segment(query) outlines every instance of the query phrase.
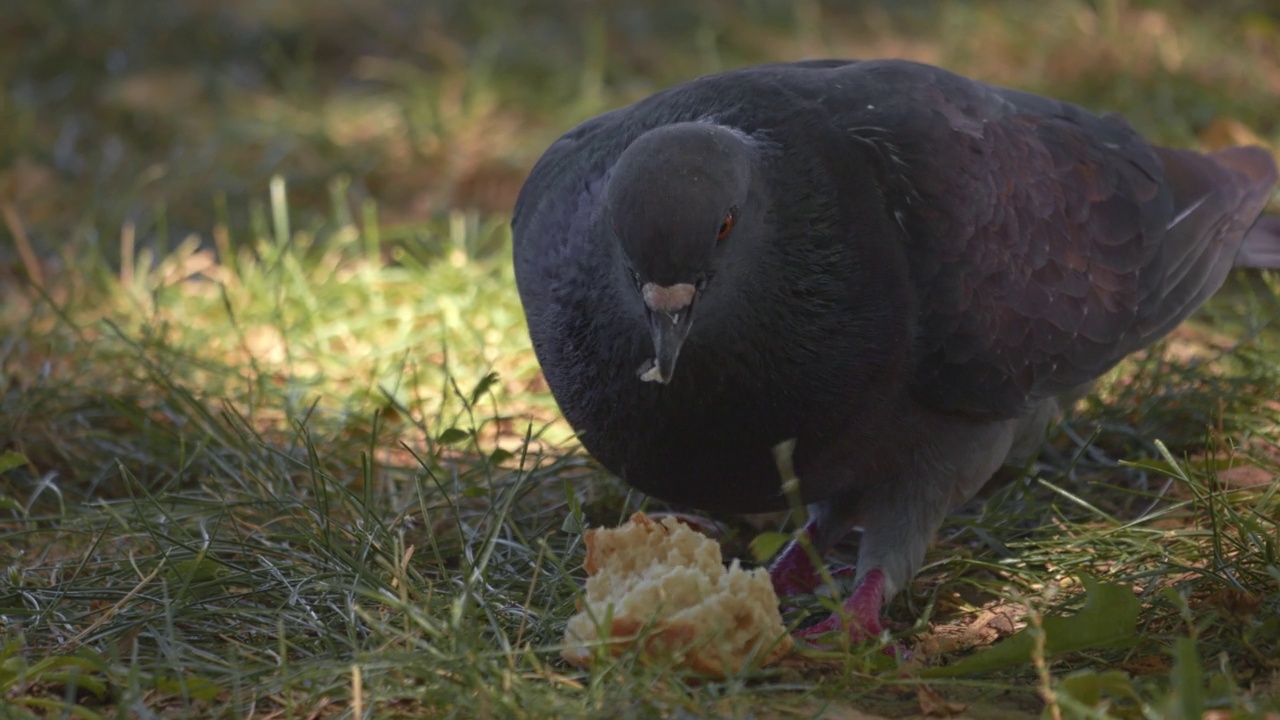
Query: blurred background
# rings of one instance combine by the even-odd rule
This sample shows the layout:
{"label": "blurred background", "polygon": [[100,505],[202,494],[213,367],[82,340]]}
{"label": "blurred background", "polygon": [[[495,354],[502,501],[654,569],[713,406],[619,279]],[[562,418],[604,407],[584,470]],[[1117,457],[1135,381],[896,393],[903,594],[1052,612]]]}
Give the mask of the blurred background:
{"label": "blurred background", "polygon": [[431,223],[454,213],[506,216],[529,166],[555,137],[582,119],[694,76],[753,63],[823,56],[912,58],[990,81],[1069,99],[1096,110],[1118,110],[1155,140],[1179,145],[1280,144],[1280,4],[1274,0],[998,0],[977,1],[655,0],[174,0],[158,4],[121,0],[5,0],[0,17],[0,199],[5,206],[0,259],[12,266],[17,232],[46,260],[70,242],[116,258],[125,223],[138,246],[163,249],[194,232],[206,244],[217,224],[226,226],[232,243],[259,222],[272,175],[285,179],[295,220],[309,227],[376,210],[383,226],[379,241],[412,252],[429,252]]}

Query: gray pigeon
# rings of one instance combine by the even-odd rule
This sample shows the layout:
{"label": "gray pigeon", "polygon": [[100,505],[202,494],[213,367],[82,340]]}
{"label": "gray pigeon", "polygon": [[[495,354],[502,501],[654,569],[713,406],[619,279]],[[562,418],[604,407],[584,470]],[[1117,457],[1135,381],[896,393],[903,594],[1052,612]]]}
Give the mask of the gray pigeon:
{"label": "gray pigeon", "polygon": [[[857,639],[879,634],[882,607],[913,577],[948,510],[974,495],[1002,464],[1034,454],[1061,397],[1079,391],[1126,356],[1166,335],[1217,290],[1233,265],[1280,266],[1280,236],[1271,222],[1247,235],[1278,178],[1273,158],[1260,148],[1235,148],[1207,154],[1151,146],[1116,115],[1099,116],[1063,102],[977,82],[932,66],[902,61],[825,60],[758,66],[697,79],[582,123],[554,143],[535,166],[520,194],[513,218],[515,272],[533,346],[558,405],[593,457],[632,486],[665,501],[712,511],[747,513],[785,508],[789,502],[772,449],[791,440],[799,493],[811,511],[807,534],[819,554],[857,526],[863,529],[852,595],[840,612],[806,632],[844,630]],[[819,577],[799,541],[774,560],[770,575],[781,594],[813,591]]]}

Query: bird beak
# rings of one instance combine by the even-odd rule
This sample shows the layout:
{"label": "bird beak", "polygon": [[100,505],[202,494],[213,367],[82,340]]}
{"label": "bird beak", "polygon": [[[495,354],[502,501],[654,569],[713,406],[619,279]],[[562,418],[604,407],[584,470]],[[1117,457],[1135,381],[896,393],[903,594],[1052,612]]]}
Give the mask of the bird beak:
{"label": "bird beak", "polygon": [[670,286],[659,286],[653,283],[646,283],[642,288],[655,354],[655,358],[641,371],[640,380],[665,384],[670,382],[680,351],[692,325],[692,310],[697,290],[692,284],[680,283]]}

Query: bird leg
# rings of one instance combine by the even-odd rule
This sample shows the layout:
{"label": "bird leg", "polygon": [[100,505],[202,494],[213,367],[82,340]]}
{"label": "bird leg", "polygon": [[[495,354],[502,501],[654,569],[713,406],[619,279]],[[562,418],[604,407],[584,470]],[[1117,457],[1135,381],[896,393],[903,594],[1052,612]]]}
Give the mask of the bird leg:
{"label": "bird leg", "polygon": [[819,582],[821,566],[815,567],[800,541],[809,541],[820,556],[855,527],[861,526],[855,586],[839,611],[817,624],[794,634],[812,643],[814,636],[843,631],[852,642],[872,641],[883,632],[881,612],[923,564],[927,549],[951,507],[967,500],[997,471],[1023,432],[1042,433],[1048,413],[1042,406],[1032,418],[998,423],[974,423],[919,413],[928,443],[918,443],[914,453],[882,469],[886,478],[862,488],[853,483],[847,491],[808,506],[810,521],[796,541],[786,548],[771,569],[771,578],[779,592],[813,589]]}
{"label": "bird leg", "polygon": [[805,539],[811,546],[815,539],[818,528],[818,520],[812,519],[803,527],[804,540],[796,537],[790,541],[770,567],[769,574],[776,593],[781,596],[811,593],[820,583],[821,577],[810,555],[812,550],[805,547]]}
{"label": "bird leg", "polygon": [[[853,643],[874,639],[882,632],[880,616],[884,603],[884,574],[878,567],[867,573],[844,604],[841,612],[834,613],[824,621],[795,633],[796,637],[807,638],[846,628]],[[801,530],[805,537],[793,539],[783,550],[770,568],[770,577],[776,593],[780,596],[812,593],[821,582],[821,574],[811,558],[817,547],[805,548],[805,540],[811,545],[817,541],[818,519],[812,519]],[[852,573],[854,569],[846,566],[832,573],[837,576]],[[845,624],[846,615],[849,622]]]}
{"label": "bird leg", "polygon": [[845,601],[841,610],[831,614],[828,618],[814,625],[796,632],[795,637],[808,638],[844,629],[848,634],[851,642],[857,643],[875,639],[882,633],[883,629],[880,619],[884,604],[884,594],[885,578],[882,569],[876,568],[867,573],[858,584],[849,598]]}

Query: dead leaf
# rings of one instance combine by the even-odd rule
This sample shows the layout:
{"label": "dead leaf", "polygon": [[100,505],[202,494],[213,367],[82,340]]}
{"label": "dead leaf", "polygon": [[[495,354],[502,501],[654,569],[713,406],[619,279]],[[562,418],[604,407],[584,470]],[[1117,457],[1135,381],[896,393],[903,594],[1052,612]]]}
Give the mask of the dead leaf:
{"label": "dead leaf", "polygon": [[1240,121],[1230,117],[1218,117],[1211,121],[1199,134],[1199,141],[1209,149],[1220,149],[1228,147],[1244,145],[1252,145],[1265,146],[1266,144],[1255,131]]}
{"label": "dead leaf", "polygon": [[1169,657],[1164,654],[1152,654],[1134,657],[1121,665],[1122,669],[1131,674],[1137,676],[1167,673],[1172,667]]}
{"label": "dead leaf", "polygon": [[[1079,575],[1086,590],[1085,602],[1080,610],[1070,615],[1052,615],[1044,617],[1042,625],[1045,636],[1043,650],[1046,657],[1095,648],[1112,647],[1127,643],[1135,636],[1140,605],[1131,586],[1115,583],[1104,583],[1088,575]],[[929,668],[920,673],[926,677],[947,677],[984,672],[1029,663],[1036,643],[1029,631],[1025,630],[998,643],[989,649],[962,659],[950,665]]]}
{"label": "dead leaf", "polygon": [[917,690],[917,698],[922,714],[929,717],[950,717],[958,715],[968,709],[968,704],[950,702],[943,698],[940,693],[928,686],[920,685]]}
{"label": "dead leaf", "polygon": [[10,166],[0,170],[0,196],[11,200],[17,204],[24,204],[52,191],[56,177],[52,169],[25,156],[21,156]]}
{"label": "dead leaf", "polygon": [[971,621],[935,625],[931,633],[921,639],[912,649],[912,656],[924,659],[990,645],[1003,638],[1012,635],[1025,626],[1024,618],[1026,611],[1024,606],[996,601],[983,608]]}
{"label": "dead leaf", "polygon": [[1206,599],[1208,604],[1219,609],[1226,617],[1239,621],[1245,621],[1256,615],[1262,604],[1261,598],[1247,591],[1232,587],[1212,594]]}
{"label": "dead leaf", "polygon": [[1217,472],[1217,477],[1225,486],[1236,489],[1265,486],[1275,481],[1277,477],[1272,473],[1262,468],[1251,465],[1242,465]]}
{"label": "dead leaf", "polygon": [[202,97],[203,85],[199,76],[189,70],[166,68],[138,72],[122,78],[107,86],[103,94],[108,102],[137,112],[172,113],[174,108],[190,106]]}

